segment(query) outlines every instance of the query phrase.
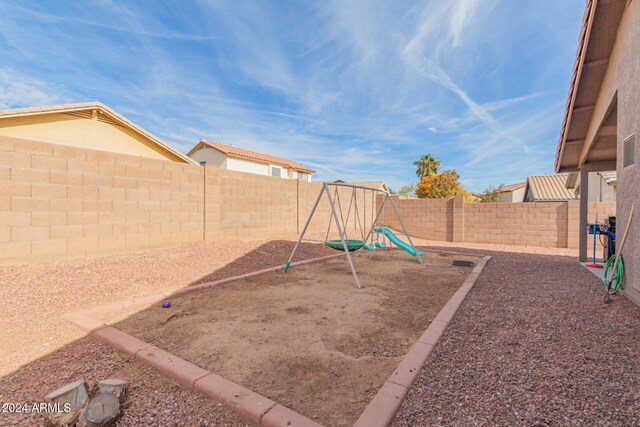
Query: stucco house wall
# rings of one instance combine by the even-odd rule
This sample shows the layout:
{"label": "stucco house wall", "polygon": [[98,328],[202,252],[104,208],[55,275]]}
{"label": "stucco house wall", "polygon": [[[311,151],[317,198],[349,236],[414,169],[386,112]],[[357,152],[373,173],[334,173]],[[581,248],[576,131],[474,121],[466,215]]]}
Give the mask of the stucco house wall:
{"label": "stucco house wall", "polygon": [[154,144],[149,140],[136,132],[105,119],[101,120],[96,117],[92,118],[88,111],[88,116],[84,117],[67,113],[56,113],[40,115],[9,117],[0,119],[0,136],[39,141],[76,147],[144,157],[149,158],[184,162],[184,160]]}
{"label": "stucco house wall", "polygon": [[[626,295],[640,304],[640,148],[638,142],[640,131],[640,1],[634,0],[629,3],[622,18],[602,86],[600,90],[592,121],[593,126],[601,122],[611,100],[617,95],[617,202],[617,215],[618,232],[621,236],[628,220],[632,204],[636,203],[634,217],[623,252],[625,267]],[[635,158],[632,166],[623,167],[623,140],[635,134]]]}
{"label": "stucco house wall", "polygon": [[190,157],[199,163],[206,162],[207,165],[215,166],[223,169],[227,169],[227,156],[217,150],[210,148],[204,148],[193,153]]}
{"label": "stucco house wall", "polygon": [[228,170],[232,170],[242,172],[253,173],[263,175],[269,175],[269,165],[259,163],[251,162],[239,159],[231,158],[227,158],[226,167]]}
{"label": "stucco house wall", "polygon": [[589,175],[589,202],[616,202],[616,185],[610,184],[606,182],[599,172],[591,172]]}
{"label": "stucco house wall", "polygon": [[193,152],[190,157],[199,163],[204,162],[208,165],[218,167],[222,169],[268,176],[272,176],[272,168],[276,167],[281,169],[281,178],[286,179],[300,179],[304,181],[311,182],[311,174],[305,174],[283,166],[250,161],[228,156],[225,154],[215,149],[205,147]]}
{"label": "stucco house wall", "polygon": [[525,191],[526,187],[523,187],[512,191],[501,193],[501,198],[500,202],[511,203],[518,202],[522,202],[524,201]]}
{"label": "stucco house wall", "polygon": [[296,179],[308,182],[312,182],[312,174],[308,173],[299,172],[294,170],[293,172],[292,170],[292,179]]}

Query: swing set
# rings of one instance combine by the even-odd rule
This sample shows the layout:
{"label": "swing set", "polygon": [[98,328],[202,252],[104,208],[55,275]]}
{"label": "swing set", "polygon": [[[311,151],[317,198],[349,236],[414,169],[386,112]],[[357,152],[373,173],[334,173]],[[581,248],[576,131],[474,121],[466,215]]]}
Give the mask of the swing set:
{"label": "swing set", "polygon": [[[285,273],[289,270],[291,263],[300,244],[303,240],[317,242],[317,240],[304,239],[305,234],[323,196],[326,195],[331,209],[331,214],[325,240],[321,242],[333,249],[344,251],[357,286],[361,289],[361,284],[350,253],[355,251],[360,256],[363,250],[370,251],[379,248],[383,249],[387,248],[386,240],[416,257],[422,265],[423,261],[422,251],[415,248],[389,191],[344,183],[323,183],[323,186],[314,204],[309,216],[293,250],[284,268]],[[376,225],[385,205],[389,201],[408,241],[408,244],[402,240],[383,224]],[[355,221],[360,233],[360,239],[348,239],[347,230],[353,207]],[[344,217],[339,191],[340,187],[351,188],[351,195],[346,215]],[[363,224],[367,222],[367,192],[371,193],[371,226],[365,235]],[[334,221],[338,232],[339,239],[329,240],[329,235]],[[375,208],[375,199],[379,192],[384,196],[381,204],[374,216]],[[358,209],[358,191],[362,191],[363,209]],[[359,214],[362,213],[362,222]],[[333,195],[330,193],[333,188]]]}

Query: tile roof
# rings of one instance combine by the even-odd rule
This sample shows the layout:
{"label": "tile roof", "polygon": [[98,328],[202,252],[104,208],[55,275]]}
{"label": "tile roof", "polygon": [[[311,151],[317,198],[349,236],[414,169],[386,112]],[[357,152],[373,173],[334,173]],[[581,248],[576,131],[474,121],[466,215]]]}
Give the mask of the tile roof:
{"label": "tile roof", "polygon": [[616,184],[617,182],[617,172],[615,171],[611,171],[607,172],[601,172],[599,173],[605,182],[610,185],[612,184]]}
{"label": "tile roof", "polygon": [[527,182],[528,190],[531,194],[532,201],[557,201],[578,199],[575,190],[566,188],[567,174],[554,174],[556,175],[529,176]]}
{"label": "tile roof", "polygon": [[110,116],[121,124],[141,134],[162,148],[190,164],[198,164],[193,160],[169,144],[161,140],[104,104],[95,101],[90,102],[67,104],[62,104],[46,106],[21,108],[0,110],[0,120],[3,118],[56,113],[65,113],[96,109]]}
{"label": "tile roof", "polygon": [[565,110],[562,123],[561,132],[556,151],[555,162],[556,171],[559,169],[560,161],[570,121],[573,101],[577,87],[583,61],[586,54],[586,48],[588,40],[589,21],[593,18],[592,10],[595,6],[594,0],[587,0],[585,10],[583,16],[581,30],[579,36],[577,49],[572,72],[569,90],[565,106]]}
{"label": "tile roof", "polygon": [[[586,4],[573,67],[562,124],[555,157],[555,171],[578,171],[586,159],[581,159],[583,149],[590,148],[591,144],[585,137],[592,119],[595,105],[598,101],[598,95],[603,82],[616,39],[619,27],[630,0],[586,0]],[[569,161],[573,156],[575,163]],[[568,142],[571,134],[572,142]]]}
{"label": "tile roof", "polygon": [[268,163],[287,167],[297,171],[309,173],[315,173],[315,171],[291,160],[284,158],[257,152],[230,145],[203,139],[189,151],[188,155],[190,155],[204,145],[217,150],[228,156],[246,159],[264,163]]}
{"label": "tile roof", "polygon": [[523,182],[521,183],[514,184],[502,186],[499,191],[501,193],[514,191],[519,189],[525,187],[527,183]]}

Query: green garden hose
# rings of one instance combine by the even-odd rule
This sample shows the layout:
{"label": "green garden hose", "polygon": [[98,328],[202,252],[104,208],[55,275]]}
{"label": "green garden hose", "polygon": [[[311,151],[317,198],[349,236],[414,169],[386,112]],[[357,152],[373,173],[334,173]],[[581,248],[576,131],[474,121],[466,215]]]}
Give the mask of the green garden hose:
{"label": "green garden hose", "polygon": [[608,294],[612,295],[618,292],[618,290],[622,287],[624,274],[624,265],[622,256],[620,256],[619,261],[614,271],[613,272],[616,257],[612,255],[607,262],[604,273],[604,284],[605,290]]}

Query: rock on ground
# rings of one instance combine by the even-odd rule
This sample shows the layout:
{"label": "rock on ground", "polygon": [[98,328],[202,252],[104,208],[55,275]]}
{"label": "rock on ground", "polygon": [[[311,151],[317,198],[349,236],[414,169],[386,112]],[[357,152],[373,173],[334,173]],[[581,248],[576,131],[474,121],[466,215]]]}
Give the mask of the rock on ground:
{"label": "rock on ground", "polygon": [[417,378],[393,423],[393,427],[437,425],[470,426],[474,425],[523,426],[551,425],[640,426],[640,309],[624,297],[617,297],[612,305],[603,304],[604,292],[602,282],[578,263],[576,256],[562,256],[555,249],[539,250],[540,254],[477,250],[493,257],[445,331]]}
{"label": "rock on ground", "polygon": [[79,427],[108,427],[113,426],[120,415],[120,411],[121,411],[119,399],[116,395],[109,393],[98,393],[92,397],[80,418]]}
{"label": "rock on ground", "polygon": [[50,426],[65,426],[74,423],[77,419],[88,401],[89,396],[87,390],[85,381],[83,379],[68,384],[51,392],[44,397],[44,401],[57,405],[58,412],[48,412],[47,423]]}
{"label": "rock on ground", "polygon": [[99,393],[106,393],[111,394],[117,397],[121,405],[123,404],[126,398],[126,394],[128,382],[124,380],[120,379],[107,379],[98,382],[95,386],[93,390],[92,394],[95,395]]}

